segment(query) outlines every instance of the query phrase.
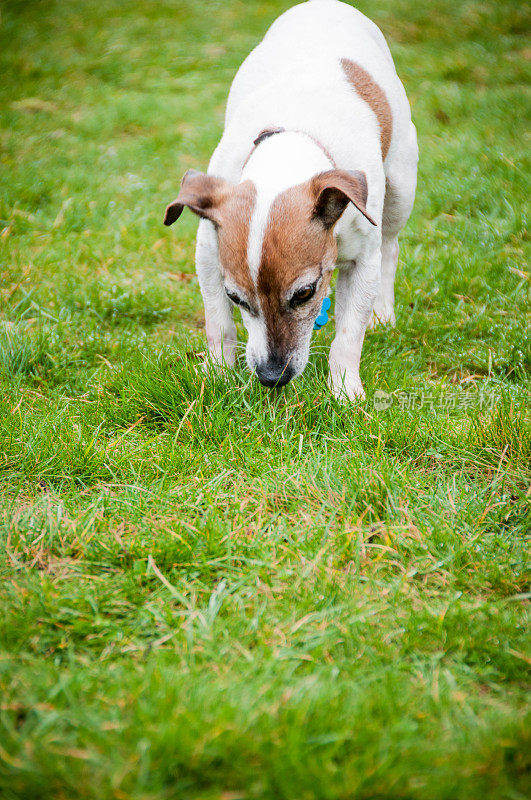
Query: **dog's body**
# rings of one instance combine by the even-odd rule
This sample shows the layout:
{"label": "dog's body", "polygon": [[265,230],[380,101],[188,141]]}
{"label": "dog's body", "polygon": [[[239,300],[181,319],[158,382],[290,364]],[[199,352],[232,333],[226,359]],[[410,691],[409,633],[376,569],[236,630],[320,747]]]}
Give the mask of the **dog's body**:
{"label": "dog's body", "polygon": [[225,132],[211,159],[207,176],[190,171],[184,178],[179,198],[167,208],[166,224],[171,224],[186,205],[202,217],[199,225],[196,257],[197,271],[205,306],[208,343],[213,359],[234,363],[236,340],[232,303],[239,304],[248,333],[247,360],[264,385],[282,384],[301,372],[307,362],[313,325],[329,286],[332,270],[339,267],[336,291],[336,335],[330,351],[330,379],[333,390],[350,398],[364,395],[358,371],[363,339],[374,309],[373,321],[394,322],[394,277],[398,255],[397,235],[410,216],[416,187],[417,141],[406,94],[397,75],[385,39],[377,27],[357,10],[337,0],[310,0],[292,8],[275,21],[264,38],[243,63],[232,85],[227,105]]}

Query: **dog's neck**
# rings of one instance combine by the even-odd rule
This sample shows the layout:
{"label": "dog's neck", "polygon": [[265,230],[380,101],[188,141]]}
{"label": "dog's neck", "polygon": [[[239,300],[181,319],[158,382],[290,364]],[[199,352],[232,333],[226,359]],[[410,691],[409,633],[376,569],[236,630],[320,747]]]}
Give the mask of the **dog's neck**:
{"label": "dog's neck", "polygon": [[317,174],[334,168],[333,160],[313,138],[302,132],[282,131],[261,140],[251,153],[242,171],[241,182],[248,180],[252,181],[256,188],[256,198],[251,220],[248,250],[249,268],[253,277],[257,274],[261,256],[262,243],[272,203],[278,195],[293,186],[303,183]]}

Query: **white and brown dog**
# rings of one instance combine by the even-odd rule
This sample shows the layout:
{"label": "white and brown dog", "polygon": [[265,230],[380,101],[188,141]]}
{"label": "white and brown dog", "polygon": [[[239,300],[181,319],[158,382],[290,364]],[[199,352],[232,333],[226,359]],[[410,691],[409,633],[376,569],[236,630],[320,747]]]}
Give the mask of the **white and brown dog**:
{"label": "white and brown dog", "polygon": [[358,369],[366,327],[375,321],[394,323],[394,279],[398,255],[398,233],[408,220],[415,196],[418,150],[409,104],[383,35],[375,24],[354,8],[337,0],[310,0],[292,8],[278,18],[239,69],[229,93],[224,134],[211,159],[207,175],[191,170],[184,175],[179,196],[166,210],[165,223],[170,226],[187,206],[201,218],[197,235],[196,266],[205,307],[208,344],[213,360],[234,364],[237,334],[233,319],[233,305],[239,306],[248,335],[246,360],[264,386],[283,385],[302,372],[308,360],[313,326],[329,287],[333,269],[338,266],[335,313],[336,334],[329,353],[330,383],[335,394],[353,399],[364,395]]}

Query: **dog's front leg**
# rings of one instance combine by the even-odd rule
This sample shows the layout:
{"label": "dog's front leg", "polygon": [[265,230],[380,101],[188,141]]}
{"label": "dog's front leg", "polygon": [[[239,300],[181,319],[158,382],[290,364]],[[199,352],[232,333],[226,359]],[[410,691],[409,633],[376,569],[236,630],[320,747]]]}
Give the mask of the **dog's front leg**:
{"label": "dog's front leg", "polygon": [[206,220],[201,220],[198,227],[196,251],[196,268],[205,310],[206,331],[209,350],[213,362],[220,364],[234,365],[237,342],[237,333],[233,318],[233,309],[224,289],[219,261],[217,237],[213,224]]}
{"label": "dog's front leg", "polygon": [[337,397],[350,400],[363,399],[365,395],[359,373],[361,353],[366,329],[369,322],[380,283],[381,259],[381,251],[379,245],[364,254],[355,261],[347,262],[340,267],[336,288],[336,303],[335,307],[336,327],[336,335],[332,343],[329,358],[330,375],[329,380],[331,389]]}

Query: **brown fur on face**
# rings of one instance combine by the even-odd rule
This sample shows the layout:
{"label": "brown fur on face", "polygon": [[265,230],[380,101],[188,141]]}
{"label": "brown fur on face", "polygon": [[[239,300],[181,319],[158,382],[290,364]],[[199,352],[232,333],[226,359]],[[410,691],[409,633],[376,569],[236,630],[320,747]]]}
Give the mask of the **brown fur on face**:
{"label": "brown fur on face", "polygon": [[[258,312],[257,293],[265,321],[271,350],[287,357],[309,333],[329,284],[337,253],[333,227],[351,201],[372,224],[376,224],[366,210],[368,188],[364,173],[334,169],[319,174],[304,183],[281,192],[272,204],[262,245],[261,259],[255,288],[249,267],[248,254],[250,226],[256,201],[256,188],[252,180],[235,185],[221,179],[191,170],[185,174],[179,196],[166,209],[165,224],[170,225],[179,218],[185,206],[200,216],[213,222],[217,229],[220,265],[224,278],[229,277],[245,293],[247,302]],[[306,303],[292,309],[289,301],[295,282],[307,272],[309,284],[320,280],[315,295]]]}
{"label": "brown fur on face", "polygon": [[180,195],[166,208],[164,224],[171,225],[179,218],[185,206],[199,216],[214,222],[218,231],[219,254],[223,272],[230,274],[234,281],[252,298],[255,291],[248,264],[247,250],[250,224],[255,203],[256,189],[251,181],[236,185],[217,177],[206,175],[194,170],[189,170],[182,178]]}
{"label": "brown fur on face", "polygon": [[256,198],[256,186],[250,181],[246,181],[236,186],[224,203],[221,220],[218,230],[219,256],[223,273],[230,275],[234,281],[246,294],[248,298],[252,300],[255,290],[248,263],[248,246],[250,226]]}
{"label": "brown fur on face", "polygon": [[337,250],[332,230],[326,228],[314,215],[315,199],[309,191],[307,183],[291,188],[280,194],[273,203],[263,241],[262,256],[258,274],[257,287],[271,348],[284,357],[297,346],[298,332],[292,320],[295,313],[287,303],[289,291],[296,279],[305,272],[313,269],[314,275],[308,282],[313,282],[324,270],[325,264],[329,269],[326,279],[322,281],[319,290],[311,301],[299,308],[308,312],[321,302],[330,281],[332,267],[335,261]]}
{"label": "brown fur on face", "polygon": [[[322,300],[328,288],[337,254],[337,247],[332,229],[350,201],[375,225],[366,210],[367,186],[365,175],[341,170],[331,170],[315,176],[311,180],[282,192],[272,205],[263,241],[261,262],[258,273],[257,288],[272,349],[285,356],[296,347],[302,333],[307,334],[307,323],[303,333],[295,322],[312,319],[320,308]],[[322,277],[314,298],[293,310],[289,305],[289,295],[296,280],[308,271],[308,284]]]}
{"label": "brown fur on face", "polygon": [[391,108],[383,90],[366,70],[351,60],[343,58],[341,64],[347,79],[357,93],[370,107],[376,116],[380,129],[380,138],[383,160],[387,156],[392,138],[393,120]]}

